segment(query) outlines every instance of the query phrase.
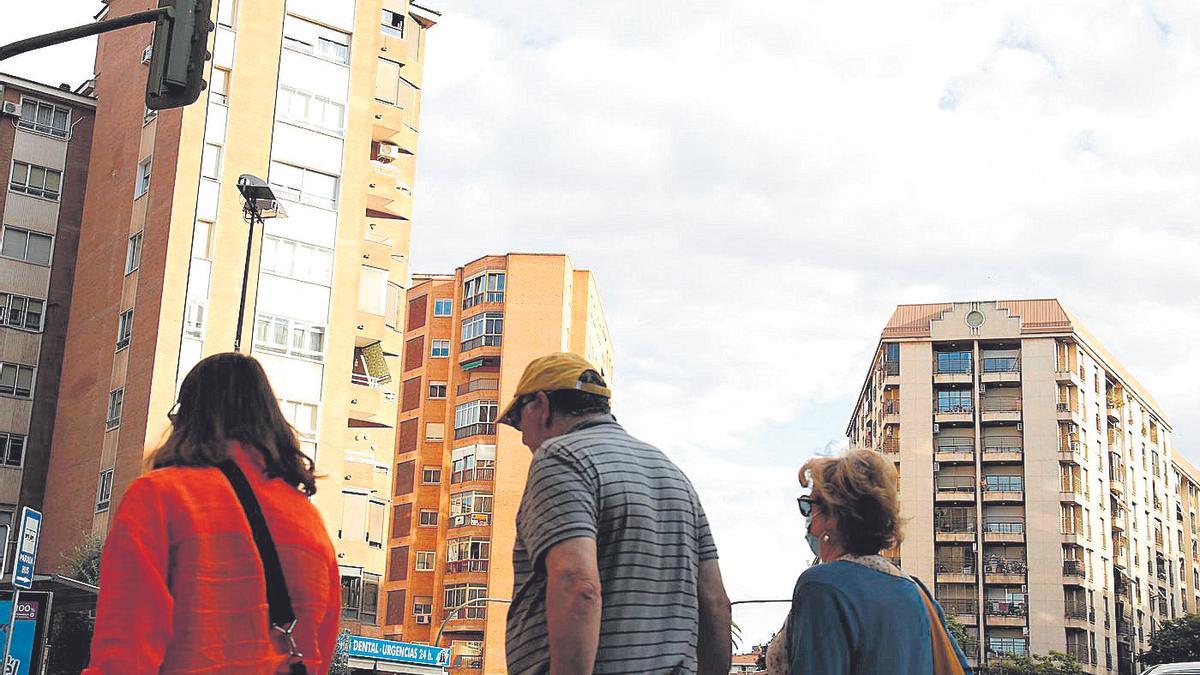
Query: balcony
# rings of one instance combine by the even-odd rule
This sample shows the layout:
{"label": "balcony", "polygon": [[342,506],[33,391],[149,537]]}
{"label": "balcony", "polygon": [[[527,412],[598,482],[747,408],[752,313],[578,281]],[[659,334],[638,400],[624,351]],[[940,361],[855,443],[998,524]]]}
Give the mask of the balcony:
{"label": "balcony", "polygon": [[376,162],[371,162],[368,174],[367,207],[371,210],[411,220],[413,199],[412,188],[401,180],[402,172],[394,167]]}
{"label": "balcony", "polygon": [[994,555],[988,557],[984,565],[985,583],[1009,585],[1025,584],[1027,569],[1024,560],[1006,558]]}
{"label": "balcony", "polygon": [[1067,583],[1071,583],[1071,579],[1079,583],[1086,580],[1086,569],[1083,561],[1075,560],[1064,560],[1062,563],[1062,573]]}
{"label": "balcony", "polygon": [[465,355],[465,353],[482,347],[500,347],[502,342],[502,335],[482,335],[462,342],[460,346],[460,352]]}
{"label": "balcony", "polygon": [[1028,653],[1028,646],[1025,638],[1016,638],[994,637],[987,640],[987,650],[990,657],[1015,656],[1021,656]]}
{"label": "balcony", "polygon": [[975,447],[973,438],[944,438],[935,440],[935,461],[948,464],[961,463],[973,463],[975,456]]}
{"label": "balcony", "polygon": [[1079,599],[1067,599],[1064,603],[1064,618],[1084,622],[1088,621],[1089,609],[1085,600]]}
{"label": "balcony", "polygon": [[965,624],[968,619],[973,623],[977,617],[978,611],[978,603],[976,599],[969,598],[967,599],[939,599],[938,601],[945,613],[956,617]]}
{"label": "balcony", "polygon": [[451,474],[451,484],[457,484],[475,481],[494,481],[494,468],[487,468],[475,467],[475,468],[456,471]]}
{"label": "balcony", "polygon": [[371,105],[373,118],[372,141],[390,143],[399,147],[402,152],[415,155],[418,139],[418,132],[408,124],[412,113],[404,109],[375,99]]}
{"label": "balcony", "polygon": [[935,566],[937,583],[963,583],[972,584],[976,581],[974,560],[959,558],[936,559]]}
{"label": "balcony", "polygon": [[988,625],[995,626],[1024,626],[1026,622],[1027,611],[1027,603],[1023,600],[986,600],[984,607]]}
{"label": "balcony", "polygon": [[1072,421],[1077,422],[1081,420],[1078,408],[1078,404],[1073,397],[1069,400],[1059,399],[1056,406],[1057,412],[1057,416],[1060,421]]}
{"label": "balcony", "polygon": [[880,448],[881,453],[889,455],[900,455],[900,439],[893,436],[883,438]]}
{"label": "balcony", "polygon": [[1025,524],[1023,519],[1011,517],[1003,518],[985,518],[983,525],[984,543],[1023,543],[1025,538]]}
{"label": "balcony", "polygon": [[983,487],[983,501],[989,503],[1011,503],[1023,501],[1023,479],[1019,476],[985,476]]}
{"label": "balcony", "polygon": [[975,542],[976,518],[973,511],[960,508],[951,508],[949,509],[936,509],[934,515],[935,541],[942,542]]}
{"label": "balcony", "polygon": [[940,424],[959,423],[970,423],[974,421],[974,409],[972,400],[969,395],[964,397],[951,399],[945,398],[934,400],[933,405],[935,422]]}
{"label": "balcony", "polygon": [[897,361],[882,361],[879,368],[879,374],[884,380],[885,386],[892,384],[898,384],[898,382],[889,382],[887,378],[898,378],[900,371],[900,363]]}
{"label": "balcony", "polygon": [[491,513],[463,513],[449,516],[449,527],[453,529],[464,527],[485,527],[490,525],[491,521]]}
{"label": "balcony", "polygon": [[1091,656],[1089,647],[1084,643],[1068,643],[1066,646],[1066,653],[1070,656],[1074,657],[1081,664],[1085,666],[1091,664],[1090,656]]}
{"label": "balcony", "polygon": [[1084,502],[1089,496],[1085,486],[1069,481],[1060,481],[1060,502]]}
{"label": "balcony", "polygon": [[1059,457],[1060,461],[1068,461],[1075,464],[1080,464],[1087,459],[1080,442],[1077,440],[1071,440],[1064,438],[1060,438]]}
{"label": "balcony", "polygon": [[478,391],[499,391],[499,379],[476,379],[458,385],[456,390],[457,395],[461,396]]}
{"label": "balcony", "polygon": [[986,383],[999,382],[1019,382],[1021,375],[1021,363],[1019,357],[984,357],[982,360],[981,381]]}
{"label": "balcony", "polygon": [[984,396],[981,401],[981,422],[1017,422],[1021,421],[1022,401],[1019,397],[1002,397]]}
{"label": "balcony", "polygon": [[1109,466],[1109,487],[1111,492],[1115,495],[1119,497],[1124,494],[1124,487],[1126,471],[1124,464],[1114,464]]}
{"label": "balcony", "polygon": [[940,384],[970,384],[973,379],[973,367],[971,355],[965,352],[961,353],[937,353],[933,364],[934,382]]}
{"label": "balcony", "polygon": [[489,569],[489,560],[459,560],[446,562],[446,574],[486,573]]}
{"label": "balcony", "polygon": [[1023,458],[1023,441],[1021,436],[991,436],[983,438],[983,449],[982,462],[1021,462]]}
{"label": "balcony", "polygon": [[939,502],[948,502],[959,503],[964,502],[973,503],[975,499],[976,482],[973,476],[936,476],[934,480],[935,492],[935,500]]}
{"label": "balcony", "polygon": [[455,439],[458,440],[478,435],[493,436],[496,434],[496,427],[495,423],[476,423],[455,429]]}

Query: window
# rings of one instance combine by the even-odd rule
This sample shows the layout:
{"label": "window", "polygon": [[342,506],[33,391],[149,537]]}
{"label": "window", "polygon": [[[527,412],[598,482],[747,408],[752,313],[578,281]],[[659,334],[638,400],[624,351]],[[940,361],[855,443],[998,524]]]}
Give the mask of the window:
{"label": "window", "polygon": [[369,547],[381,549],[384,539],[384,527],[386,506],[385,503],[376,499],[371,499],[368,504],[367,521],[367,540]]}
{"label": "window", "polygon": [[315,404],[289,400],[280,400],[280,407],[284,417],[293,428],[301,439],[312,439],[316,437],[318,429],[318,408]]}
{"label": "window", "polygon": [[937,407],[936,412],[941,413],[970,413],[973,409],[973,402],[971,390],[939,390],[937,393]]}
{"label": "window", "polygon": [[143,114],[143,126],[156,119],[158,111],[150,108],[146,107]]}
{"label": "window", "polygon": [[110,392],[108,400],[106,419],[106,430],[114,429],[120,425],[123,405],[123,389],[117,389]]}
{"label": "window", "polygon": [[434,303],[434,317],[447,317],[452,315],[453,307],[453,303],[452,299],[436,299]]}
{"label": "window", "polygon": [[388,271],[384,269],[363,265],[361,265],[358,310],[372,314],[381,315],[386,314],[387,300],[387,283]]}
{"label": "window", "polygon": [[277,113],[280,119],[303,126],[331,132],[341,135],[345,124],[345,104],[332,99],[282,85],[279,90],[277,104]]}
{"label": "window", "polygon": [[485,492],[466,491],[452,494],[450,500],[450,527],[454,528],[473,525],[489,525],[493,502],[493,494]]}
{"label": "window", "polygon": [[484,572],[488,570],[488,564],[490,557],[490,542],[488,538],[474,537],[463,537],[447,540],[446,552],[447,573],[474,572]]}
{"label": "window", "polygon": [[422,470],[422,484],[429,485],[433,485],[440,484],[441,480],[441,466],[425,466]]}
{"label": "window", "polygon": [[430,382],[428,386],[428,399],[445,399],[447,395],[447,384],[444,382]]}
{"label": "window", "polygon": [[333,261],[333,250],[282,238],[277,236],[268,235],[263,237],[262,260],[262,269],[269,273],[324,285],[331,284]]}
{"label": "window", "polygon": [[342,617],[374,625],[377,621],[379,585],[379,576],[364,572],[361,577],[357,576],[341,576],[342,598]]}
{"label": "window", "polygon": [[263,315],[259,315],[255,321],[254,347],[262,350],[317,361],[323,361],[325,327],[293,319]]}
{"label": "window", "polygon": [[111,503],[111,497],[113,477],[113,469],[109,469],[100,473],[97,492],[96,511],[99,512],[107,510]]}
{"label": "window", "polygon": [[23,466],[23,460],[27,437],[24,435],[8,433],[0,433],[0,461],[5,466],[19,468]]}
{"label": "window", "polygon": [[312,55],[330,61],[341,64],[349,64],[349,34],[327,28],[291,15],[285,18],[284,31],[284,46],[289,49]]}
{"label": "window", "polygon": [[431,422],[426,423],[425,440],[430,441],[440,441],[444,439],[445,427],[445,423],[436,423]]}
{"label": "window", "polygon": [[219,25],[232,28],[235,24],[235,20],[237,12],[237,2],[234,0],[219,0],[217,10],[217,22]]}
{"label": "window", "polygon": [[192,254],[194,257],[211,260],[213,251],[215,224],[204,220],[196,220],[194,226],[192,248]]}
{"label": "window", "polygon": [[61,171],[17,161],[14,161],[11,175],[9,188],[11,191],[51,200],[58,201],[60,195],[62,179]]}
{"label": "window", "polygon": [[487,586],[475,584],[457,584],[444,586],[444,607],[448,612],[463,607],[456,613],[455,618],[485,618],[487,609],[483,603],[475,603],[468,607],[464,607],[466,603],[479,600],[486,597]]}
{"label": "window", "polygon": [[228,89],[230,74],[229,69],[214,67],[211,72],[211,80],[209,83],[209,88],[211,92],[210,98],[210,102],[227,105]]}
{"label": "window", "polygon": [[[415,596],[413,602],[413,612],[414,616],[427,616],[432,614],[432,596]],[[418,551],[418,560],[419,562],[421,553]],[[427,552],[433,557],[434,552]]]}
{"label": "window", "polygon": [[336,209],[337,199],[338,177],[308,169],[273,161],[270,166],[269,179],[272,186],[280,189],[280,197],[327,209]]}
{"label": "window", "polygon": [[1023,483],[1022,476],[1018,475],[988,475],[984,477],[984,487],[986,491],[995,492],[1021,492],[1023,489]]}
{"label": "window", "polygon": [[416,115],[418,96],[416,87],[401,75],[402,64],[385,58],[378,58],[377,64],[375,100],[394,106],[402,111],[401,119],[408,126],[415,129],[417,120]]}
{"label": "window", "polygon": [[23,97],[21,101],[21,112],[18,127],[31,130],[61,138],[68,138],[70,131],[70,113],[69,109],[46,102],[30,98]]}
{"label": "window", "polygon": [[967,374],[971,373],[971,360],[972,356],[970,352],[939,352],[936,356],[936,373],[949,374]]}
{"label": "window", "polygon": [[132,328],[133,314],[133,308],[120,313],[118,324],[118,330],[116,346],[118,351],[126,347],[130,344]]}
{"label": "window", "polygon": [[5,226],[3,236],[3,240],[0,244],[0,256],[6,257],[42,265],[50,265],[53,238],[47,235]]}
{"label": "window", "polygon": [[201,173],[202,177],[212,180],[219,180],[223,149],[221,145],[214,143],[205,143],[202,151],[201,168]]}
{"label": "window", "polygon": [[887,343],[885,346],[885,361],[890,362],[899,362],[900,358],[900,343]]}
{"label": "window", "polygon": [[485,302],[503,302],[506,278],[505,272],[487,272],[464,281],[463,310]]}
{"label": "window", "polygon": [[421,510],[419,514],[419,526],[424,527],[435,527],[438,523],[438,512],[435,510]]}
{"label": "window", "polygon": [[204,325],[206,309],[206,303],[203,301],[191,301],[185,305],[185,315],[184,336],[199,339],[203,339],[204,333]]}
{"label": "window", "polygon": [[455,438],[459,439],[478,434],[495,434],[495,422],[498,412],[498,403],[494,401],[472,401],[456,406],[455,423]]}
{"label": "window", "polygon": [[140,162],[137,167],[135,183],[135,193],[134,198],[136,199],[147,193],[150,187],[152,163],[152,157],[148,157]]}
{"label": "window", "polygon": [[[436,554],[435,551],[417,551],[416,556],[415,571],[434,571]],[[414,605],[414,614],[417,614],[416,608]]]}
{"label": "window", "polygon": [[473,445],[463,448],[455,449],[452,453],[452,465],[451,484],[457,484],[468,481],[479,480],[494,480],[495,445]]}
{"label": "window", "polygon": [[127,275],[140,268],[140,263],[142,248],[143,236],[143,232],[139,232],[129,238],[127,246],[127,253],[125,265],[125,274]]}
{"label": "window", "polygon": [[450,352],[450,341],[447,339],[433,339],[431,342],[431,357],[448,357]]}
{"label": "window", "polygon": [[0,394],[20,398],[31,398],[35,371],[34,367],[11,363],[0,363]]}
{"label": "window", "polygon": [[462,321],[461,346],[461,351],[465,352],[483,346],[500,346],[503,327],[503,314],[496,312],[488,312],[470,317]]}
{"label": "window", "polygon": [[0,293],[0,320],[4,325],[22,330],[33,331],[41,331],[43,327],[45,300],[5,293]]}
{"label": "window", "polygon": [[382,12],[382,31],[386,34],[401,38],[404,37],[405,18],[403,14],[384,9]]}

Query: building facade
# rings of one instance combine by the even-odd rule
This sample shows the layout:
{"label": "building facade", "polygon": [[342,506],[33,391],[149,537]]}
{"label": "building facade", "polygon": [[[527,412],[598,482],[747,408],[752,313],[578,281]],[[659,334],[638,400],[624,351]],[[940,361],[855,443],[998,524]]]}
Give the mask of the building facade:
{"label": "building facade", "polygon": [[[153,113],[143,105],[152,29],[143,25],[99,36],[95,82],[99,105],[80,245],[88,254],[76,272],[50,470],[40,562],[50,568],[88,532],[103,535],[127,485],[145,471],[148,454],[163,440],[180,381],[201,357],[232,349],[240,328],[242,348],[263,362],[284,410],[321,475],[314,501],[326,520],[342,566],[345,623],[359,634],[379,635],[378,587],[385,563],[384,521],[394,442],[397,382],[387,374],[399,370],[425,36],[437,15],[405,0],[216,0],[207,89],[195,105]],[[244,173],[265,178],[288,212],[256,229],[247,264],[248,229],[236,180]],[[144,0],[109,0],[97,18],[115,17],[147,8]],[[246,292],[246,320],[237,327],[241,293]],[[246,263],[252,273],[243,292],[242,277]]]}
{"label": "building facade", "polygon": [[975,640],[967,649],[975,664],[1003,654],[1066,652],[1077,658],[1089,673],[1135,673],[1135,658],[1161,623],[1196,607],[1194,592],[1184,585],[1198,573],[1184,526],[1188,510],[1179,497],[1189,493],[1179,476],[1197,474],[1171,446],[1171,427],[1151,395],[1058,301],[966,302],[898,306],[884,331],[847,432],[852,446],[874,449],[892,458],[900,474],[902,515],[908,519],[903,545],[893,553],[908,571],[933,583],[944,609],[963,623]]}
{"label": "building facade", "polygon": [[[0,201],[3,229],[0,241],[0,524],[13,525],[19,506],[43,509],[43,495],[58,400],[63,344],[66,336],[96,105],[86,86],[75,92],[0,73],[0,173],[3,179]],[[15,532],[8,539],[15,546]]]}
{"label": "building facade", "polygon": [[510,599],[513,584],[511,554],[515,540],[515,519],[531,456],[515,430],[495,424],[498,412],[512,396],[525,366],[536,357],[558,351],[572,351],[585,357],[610,381],[613,365],[611,342],[595,281],[590,272],[574,269],[566,256],[512,254],[480,258],[449,275],[415,277],[409,294],[388,550],[385,633],[392,638],[451,647],[453,669],[506,673],[504,654],[505,604],[485,602],[450,612],[465,603],[483,598]]}

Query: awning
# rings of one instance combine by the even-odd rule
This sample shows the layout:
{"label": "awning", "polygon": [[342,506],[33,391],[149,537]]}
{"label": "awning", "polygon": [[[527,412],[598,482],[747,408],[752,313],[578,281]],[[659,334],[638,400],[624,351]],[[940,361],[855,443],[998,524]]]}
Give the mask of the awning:
{"label": "awning", "polygon": [[352,656],[348,658],[348,665],[353,669],[361,669],[371,672],[400,673],[414,675],[443,675],[445,671],[441,667],[399,663],[391,661]]}

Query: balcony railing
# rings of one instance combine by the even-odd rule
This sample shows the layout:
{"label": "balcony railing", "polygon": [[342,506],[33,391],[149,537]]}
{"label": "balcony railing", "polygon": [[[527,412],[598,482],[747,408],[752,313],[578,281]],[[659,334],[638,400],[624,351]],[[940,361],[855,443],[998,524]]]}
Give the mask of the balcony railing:
{"label": "balcony railing", "polygon": [[1022,534],[1025,532],[1024,521],[1018,519],[1008,518],[1006,519],[985,519],[983,526],[984,533],[1003,534]]}
{"label": "balcony railing", "polygon": [[882,408],[884,414],[892,415],[900,413],[900,401],[897,399],[887,399],[882,402]]}
{"label": "balcony railing", "polygon": [[1068,401],[1064,401],[1060,400],[1057,404],[1057,411],[1061,413],[1073,412],[1073,405]]}
{"label": "balcony railing", "polygon": [[1023,492],[1023,479],[1018,476],[988,476],[982,485],[983,492],[995,493],[997,492],[1008,493],[1016,493]]}
{"label": "balcony railing", "polygon": [[494,480],[494,468],[483,468],[477,467],[475,468],[458,471],[451,473],[451,483],[454,484],[476,480],[483,481],[489,481]]}
{"label": "balcony railing", "polygon": [[1022,560],[1006,558],[999,556],[992,555],[987,558],[984,565],[985,572],[990,574],[1009,575],[1024,575],[1027,571],[1026,563]]}
{"label": "balcony railing", "polygon": [[880,368],[883,375],[888,376],[895,376],[899,375],[900,369],[900,363],[897,361],[883,361]]}
{"label": "balcony railing", "polygon": [[1073,600],[1067,599],[1064,605],[1064,617],[1070,619],[1087,620],[1089,612],[1086,601],[1082,600]]}
{"label": "balcony railing", "polygon": [[1022,437],[990,437],[983,439],[984,453],[1021,453],[1023,449]]}
{"label": "balcony railing", "polygon": [[469,606],[459,609],[451,618],[450,614],[453,609],[444,609],[441,613],[443,619],[450,617],[450,621],[469,619],[486,619],[486,606]]}
{"label": "balcony railing", "polygon": [[975,574],[975,565],[973,560],[961,558],[950,558],[948,559],[938,559],[935,563],[935,569],[937,573],[960,574],[971,575]]}
{"label": "balcony railing", "polygon": [[373,376],[363,373],[352,373],[351,378],[352,384],[374,388],[381,388],[383,384],[383,378]]}
{"label": "balcony railing", "polygon": [[988,397],[984,396],[981,403],[983,412],[994,412],[998,413],[1021,412],[1022,408],[1022,402],[1020,398],[1006,397],[1008,398]]}
{"label": "balcony railing", "polygon": [[982,359],[982,371],[985,373],[1003,373],[1020,372],[1020,361],[1018,357],[986,357]]}
{"label": "balcony railing", "polygon": [[883,439],[880,450],[883,454],[900,454],[900,442],[898,438],[892,437],[887,437]]}
{"label": "balcony railing", "polygon": [[446,572],[452,574],[478,572],[487,572],[489,569],[489,560],[459,560],[446,563]]}
{"label": "balcony railing", "polygon": [[939,599],[939,603],[943,609],[945,613],[959,615],[972,615],[977,614],[978,603],[976,599]]}
{"label": "balcony railing", "polygon": [[934,359],[933,369],[935,374],[964,374],[968,375],[972,373],[972,367],[971,360],[968,356],[967,358],[951,359]]}
{"label": "balcony railing", "polygon": [[972,401],[969,399],[948,400],[936,400],[934,403],[934,409],[936,413],[947,414],[971,414],[974,410]]}
{"label": "balcony railing", "polygon": [[1064,560],[1062,563],[1062,572],[1064,576],[1070,576],[1083,578],[1086,577],[1086,569],[1083,561],[1073,560]]}
{"label": "balcony railing", "polygon": [[1027,654],[1027,644],[1025,638],[1012,638],[995,637],[988,638],[987,645],[988,654],[1020,656]]}
{"label": "balcony railing", "polygon": [[[1084,665],[1090,664],[1090,650],[1086,644],[1080,643],[1067,643],[1066,648],[1068,655],[1073,657]],[[1067,617],[1071,619],[1076,617]]]}
{"label": "balcony railing", "polygon": [[942,493],[952,492],[959,493],[975,493],[977,484],[973,476],[941,476],[935,478],[935,488],[937,492]]}
{"label": "balcony railing", "polygon": [[939,454],[973,454],[974,450],[974,443],[973,439],[961,438],[935,440],[935,451]]}
{"label": "balcony railing", "polygon": [[496,432],[496,425],[493,423],[476,423],[455,429],[455,440],[477,435],[494,435]]}
{"label": "balcony railing", "polygon": [[1023,617],[1027,615],[1027,603],[1023,600],[985,600],[985,613],[989,616],[1012,617]]}
{"label": "balcony railing", "polygon": [[486,526],[490,524],[491,513],[466,513],[464,514],[452,515],[449,520],[449,527],[454,528],[469,526]]}
{"label": "balcony railing", "polygon": [[466,352],[480,347],[487,346],[497,347],[501,346],[502,338],[500,335],[483,335],[461,342],[461,352]]}
{"label": "balcony railing", "polygon": [[951,512],[951,513],[935,511],[934,519],[935,523],[935,531],[943,533],[970,533],[975,531],[976,523],[975,515],[973,513]]}
{"label": "balcony railing", "polygon": [[457,395],[463,395],[477,391],[485,391],[483,390],[493,391],[499,389],[499,380],[493,379],[481,379],[474,380],[458,385],[457,390]]}

